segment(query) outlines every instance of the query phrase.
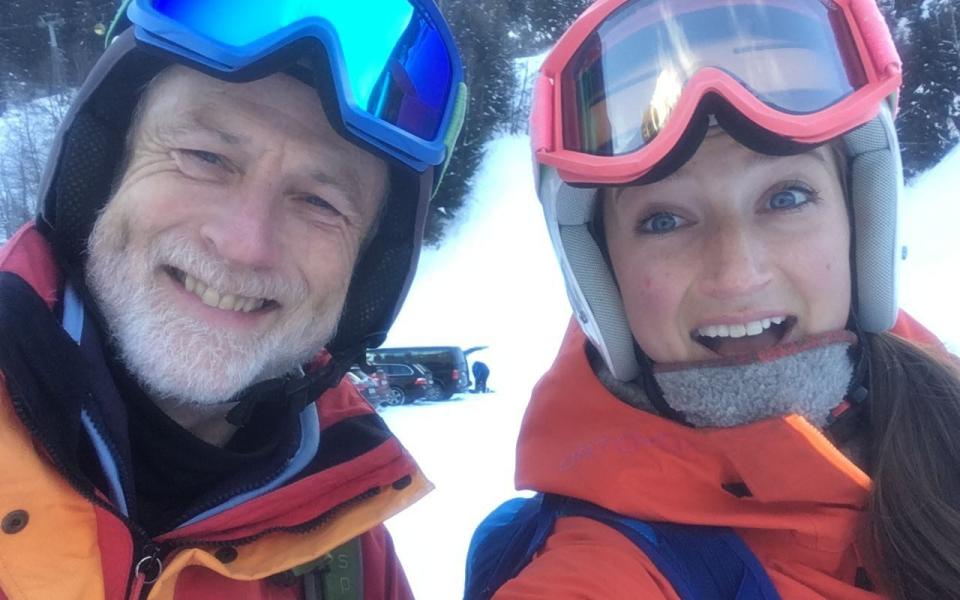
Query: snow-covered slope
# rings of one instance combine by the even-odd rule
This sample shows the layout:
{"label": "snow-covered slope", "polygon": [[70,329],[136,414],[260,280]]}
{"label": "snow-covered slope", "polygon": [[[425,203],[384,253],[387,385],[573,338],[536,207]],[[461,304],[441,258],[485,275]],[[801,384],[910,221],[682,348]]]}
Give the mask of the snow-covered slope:
{"label": "snow-covered slope", "polygon": [[906,191],[902,216],[903,242],[908,246],[908,257],[904,264],[900,283],[901,305],[943,339],[954,353],[960,353],[960,312],[957,308],[960,297],[960,194],[960,147],[956,147],[935,167],[918,177]]}
{"label": "snow-covered slope", "polygon": [[486,160],[476,175],[474,191],[440,249],[425,248],[412,289],[385,345],[458,345],[464,348],[481,345],[490,347],[477,355],[491,367],[490,385],[499,390],[509,381],[512,387],[529,387],[549,365],[559,343],[570,311],[560,270],[553,255],[532,180],[529,144],[527,136],[505,136],[490,142]]}
{"label": "snow-covered slope", "polygon": [[528,137],[506,136],[491,142],[471,198],[441,249],[425,249],[411,292],[387,340],[387,345],[430,345],[489,346],[475,355],[490,366],[489,387],[496,391],[492,394],[466,395],[453,401],[389,408],[383,415],[435,485],[435,491],[388,523],[417,599],[451,600],[462,596],[463,571],[469,539],[476,524],[500,502],[515,495],[513,484],[514,448],[522,414],[534,383],[550,364],[562,338],[570,312],[560,272],[553,255],[532,182]]}

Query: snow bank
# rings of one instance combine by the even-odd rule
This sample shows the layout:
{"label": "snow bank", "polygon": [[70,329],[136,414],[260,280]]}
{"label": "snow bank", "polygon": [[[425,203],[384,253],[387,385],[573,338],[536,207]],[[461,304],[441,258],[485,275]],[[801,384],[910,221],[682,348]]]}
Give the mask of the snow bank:
{"label": "snow bank", "polygon": [[553,253],[533,187],[528,137],[506,136],[492,141],[470,198],[440,249],[425,249],[412,289],[387,341],[387,345],[430,345],[489,346],[474,355],[490,365],[489,385],[496,393],[464,396],[460,400],[387,409],[383,416],[437,487],[434,492],[387,523],[417,599],[449,600],[461,596],[466,552],[474,527],[500,502],[516,495],[513,484],[514,449],[522,414],[534,383],[553,361],[570,313],[563,281]]}
{"label": "snow bank", "polygon": [[900,288],[902,306],[944,340],[954,353],[960,353],[960,312],[957,308],[960,285],[958,281],[958,262],[960,258],[960,236],[957,231],[960,220],[960,147],[956,147],[936,166],[917,178],[906,190],[902,219],[902,241],[908,246],[908,258],[903,264]]}

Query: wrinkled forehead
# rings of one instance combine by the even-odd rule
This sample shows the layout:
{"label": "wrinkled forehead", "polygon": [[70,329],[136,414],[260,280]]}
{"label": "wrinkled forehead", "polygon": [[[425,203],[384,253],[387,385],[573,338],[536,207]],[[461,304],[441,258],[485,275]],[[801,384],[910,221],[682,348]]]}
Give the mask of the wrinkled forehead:
{"label": "wrinkled forehead", "polygon": [[[312,87],[291,76],[281,73],[246,83],[224,82],[183,66],[177,65],[166,69],[150,82],[142,97],[131,142],[135,145],[141,135],[153,136],[156,141],[174,143],[197,134],[212,135],[225,144],[246,149],[255,154],[269,146],[295,148],[309,156],[319,169],[326,172],[325,179],[345,179],[359,189],[361,180],[379,181],[382,177],[374,175],[385,172],[386,166],[383,160],[344,137],[331,125],[320,97]],[[371,183],[375,195],[381,185]]]}
{"label": "wrinkled forehead", "polygon": [[149,83],[142,97],[140,109],[144,118],[153,121],[181,120],[184,116],[205,121],[235,120],[234,128],[240,133],[254,125],[267,126],[294,137],[350,146],[332,127],[319,97],[312,88],[290,76],[280,73],[247,83],[232,83],[219,80],[183,66],[175,65],[164,70]]}

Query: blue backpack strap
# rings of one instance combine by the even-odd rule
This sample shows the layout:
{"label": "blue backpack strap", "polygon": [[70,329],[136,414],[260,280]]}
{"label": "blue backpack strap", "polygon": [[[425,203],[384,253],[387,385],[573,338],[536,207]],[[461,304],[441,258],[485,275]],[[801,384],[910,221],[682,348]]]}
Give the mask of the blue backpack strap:
{"label": "blue backpack strap", "polygon": [[541,548],[552,531],[558,511],[558,506],[565,498],[539,494],[530,498],[514,498],[502,504],[483,520],[474,533],[468,550],[465,583],[464,600],[486,600],[506,582],[516,576],[532,559],[535,553]]}
{"label": "blue backpack strap", "polygon": [[578,516],[593,519],[617,530],[647,555],[663,576],[668,579],[679,597],[685,600],[780,600],[779,596],[766,571],[752,552],[733,530],[727,528],[648,522],[626,517],[585,501],[559,496],[541,494],[531,498],[516,498],[501,505],[482,522],[472,538],[467,560],[465,600],[487,600],[506,582],[519,574],[541,548],[552,531],[557,517]]}
{"label": "blue backpack strap", "polygon": [[729,528],[640,521],[626,517],[590,503],[572,499],[564,504],[560,516],[580,516],[593,519],[616,530],[629,539],[648,556],[663,576],[667,578],[680,598],[687,600],[780,600],[779,595],[763,566],[738,535]]}

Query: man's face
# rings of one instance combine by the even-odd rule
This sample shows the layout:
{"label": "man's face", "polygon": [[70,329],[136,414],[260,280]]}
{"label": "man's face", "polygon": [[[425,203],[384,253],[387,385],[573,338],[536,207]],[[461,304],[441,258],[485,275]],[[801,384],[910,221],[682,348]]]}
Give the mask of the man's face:
{"label": "man's face", "polygon": [[247,84],[228,84],[182,67],[171,67],[150,88],[132,139],[129,163],[115,192],[96,224],[90,241],[89,284],[105,316],[126,365],[155,398],[203,404],[221,403],[252,383],[287,372],[319,351],[333,336],[360,247],[376,219],[387,185],[386,164],[340,137],[329,125],[315,91],[294,79],[281,74]]}

